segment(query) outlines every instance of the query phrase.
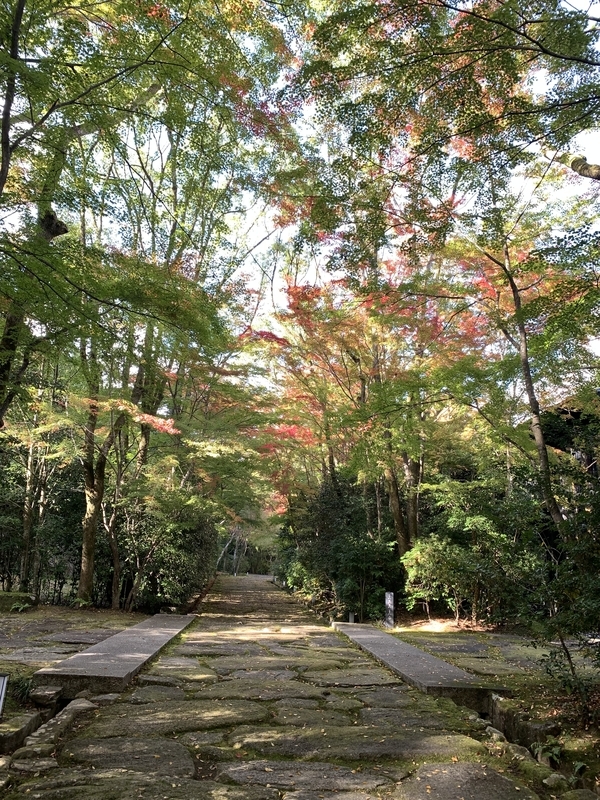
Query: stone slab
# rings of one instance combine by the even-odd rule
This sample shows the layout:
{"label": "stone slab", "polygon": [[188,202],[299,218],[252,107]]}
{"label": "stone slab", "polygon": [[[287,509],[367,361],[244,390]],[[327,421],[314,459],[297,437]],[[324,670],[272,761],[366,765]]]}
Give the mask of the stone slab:
{"label": "stone slab", "polygon": [[55,758],[48,758],[16,760],[11,761],[10,770],[17,773],[38,775],[43,772],[46,772],[53,769],[57,769],[59,765]]}
{"label": "stone slab", "polygon": [[200,781],[192,779],[165,777],[121,770],[94,770],[94,771],[66,769],[54,771],[48,778],[41,778],[22,785],[8,794],[3,800],[22,800],[26,797],[47,800],[130,800],[137,800],[141,797],[145,800],[237,800],[279,800],[279,793],[276,789],[263,786],[227,786],[211,781]]}
{"label": "stone slab", "polygon": [[460,656],[455,659],[459,666],[478,674],[488,676],[508,676],[523,672],[522,668],[517,665],[495,659],[480,657],[466,657]]}
{"label": "stone slab", "polygon": [[276,728],[241,726],[233,731],[228,740],[234,745],[264,755],[273,755],[307,760],[329,758],[359,761],[372,758],[405,761],[458,757],[473,758],[487,752],[479,742],[461,734],[416,729],[376,731],[370,727],[358,726],[349,727],[333,726],[322,728],[304,729],[291,726],[280,726]]}
{"label": "stone slab", "polygon": [[176,676],[185,681],[198,682],[211,682],[217,680],[217,676],[214,671],[199,663],[197,659],[189,657],[168,657],[166,658],[160,658],[151,668],[151,674],[171,676]]}
{"label": "stone slab", "polygon": [[412,776],[400,785],[395,794],[396,800],[540,800],[537,795],[522,785],[518,785],[491,769],[480,764],[471,763],[439,764],[425,764]]}
{"label": "stone slab", "polygon": [[104,628],[106,629],[98,629],[91,631],[76,630],[66,631],[61,631],[45,635],[39,638],[44,641],[59,642],[66,644],[84,644],[93,645],[101,642],[121,631],[112,629]]}
{"label": "stone slab", "polygon": [[387,671],[376,665],[372,664],[367,666],[357,668],[353,666],[345,669],[333,669],[303,672],[301,678],[319,686],[334,687],[380,686],[388,684],[393,685],[399,683],[398,679]]}
{"label": "stone slab", "polygon": [[377,796],[355,791],[353,792],[325,792],[317,790],[312,790],[303,789],[296,791],[285,792],[285,800],[378,800]]}
{"label": "stone slab", "polygon": [[507,692],[501,687],[483,684],[480,678],[442,660],[369,625],[345,623],[334,623],[333,627],[370,654],[409,684],[428,694],[450,698],[479,712],[487,713],[492,692],[499,694]]}
{"label": "stone slab", "polygon": [[334,710],[293,708],[280,709],[272,720],[278,724],[305,727],[313,727],[329,725],[348,726],[352,722],[347,714],[340,713]]}
{"label": "stone slab", "polygon": [[154,685],[149,685],[138,687],[129,698],[129,702],[135,704],[142,704],[173,700],[185,700],[185,692],[180,688],[172,686]]}
{"label": "stone slab", "polygon": [[263,705],[244,700],[218,701],[185,700],[177,701],[156,702],[148,705],[128,706],[121,704],[101,709],[92,723],[86,730],[85,735],[91,738],[130,737],[142,737],[168,735],[172,733],[205,730],[239,724],[249,721],[258,722],[270,717],[269,709]]}
{"label": "stone slab", "polygon": [[371,790],[389,782],[385,777],[365,770],[360,772],[342,766],[316,762],[309,763],[262,760],[257,760],[239,764],[227,764],[219,769],[217,775],[219,779],[224,779],[240,784],[267,784],[285,789],[315,788],[332,791],[349,790]]}
{"label": "stone slab", "polygon": [[464,721],[450,718],[448,714],[438,710],[425,709],[416,705],[411,709],[398,709],[370,708],[360,710],[358,716],[360,724],[368,725],[374,728],[385,728],[389,727],[400,730],[406,728],[421,730],[425,729],[434,730],[455,730],[470,731],[470,728]]}
{"label": "stone slab", "polygon": [[63,751],[63,756],[73,763],[90,766],[94,769],[125,769],[148,774],[176,777],[191,778],[195,776],[195,764],[187,748],[177,742],[162,738],[144,739],[118,737],[111,739],[80,739],[70,742]]}
{"label": "stone slab", "polygon": [[207,688],[195,691],[194,696],[200,699],[211,698],[228,699],[275,700],[290,698],[324,699],[326,695],[326,690],[296,680],[290,681],[273,681],[265,682],[242,678],[213,684]]}
{"label": "stone slab", "polygon": [[19,715],[0,723],[0,753],[4,754],[12,752],[21,746],[28,735],[38,728],[42,723],[42,715],[38,712]]}
{"label": "stone slab", "polygon": [[72,701],[57,715],[45,723],[24,740],[27,746],[34,746],[56,742],[61,735],[71,726],[76,718],[82,714],[97,708],[96,705],[84,698],[80,698]]}
{"label": "stone slab", "polygon": [[63,686],[63,696],[72,700],[80,691],[88,689],[95,693],[123,691],[133,678],[160,650],[194,621],[196,616],[166,615],[157,615],[121,632],[57,664],[40,670],[33,675],[35,685],[50,683]]}
{"label": "stone slab", "polygon": [[250,670],[238,670],[229,674],[228,677],[235,679],[249,679],[255,681],[277,681],[282,680],[286,681],[295,680],[298,674],[292,670],[282,669],[278,671],[274,670]]}
{"label": "stone slab", "polygon": [[313,658],[306,655],[296,657],[286,656],[285,661],[279,656],[267,656],[263,655],[257,656],[225,657],[213,658],[208,662],[211,668],[221,675],[225,675],[236,671],[249,669],[261,671],[280,671],[284,668],[291,669],[300,669],[325,670],[339,668],[343,665],[340,659],[334,660],[330,658],[323,658],[316,652]]}
{"label": "stone slab", "polygon": [[376,688],[366,691],[361,691],[356,693],[354,697],[369,707],[386,708],[404,708],[414,704],[414,698],[405,686],[393,686],[389,687]]}

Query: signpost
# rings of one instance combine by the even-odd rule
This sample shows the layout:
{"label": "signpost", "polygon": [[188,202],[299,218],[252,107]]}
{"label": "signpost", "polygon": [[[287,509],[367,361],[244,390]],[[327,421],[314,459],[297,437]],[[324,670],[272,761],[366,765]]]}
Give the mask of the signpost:
{"label": "signpost", "polygon": [[393,628],[394,626],[394,592],[385,592],[385,619],[384,623],[386,627]]}

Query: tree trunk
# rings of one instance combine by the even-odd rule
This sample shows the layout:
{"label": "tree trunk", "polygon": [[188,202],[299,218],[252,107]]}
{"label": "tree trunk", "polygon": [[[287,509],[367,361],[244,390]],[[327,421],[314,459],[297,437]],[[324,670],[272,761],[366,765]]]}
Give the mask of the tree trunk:
{"label": "tree trunk", "polygon": [[511,268],[508,244],[504,246],[504,264],[500,264],[509,283],[513,298],[519,336],[517,344],[520,359],[521,371],[523,377],[531,415],[531,429],[538,455],[539,474],[542,493],[547,509],[555,525],[560,528],[564,522],[564,518],[561,512],[552,489],[552,477],[548,453],[541,425],[540,410],[533,379],[528,351],[528,336],[525,324],[522,319],[522,307],[520,291],[513,277]]}
{"label": "tree trunk", "polygon": [[393,518],[399,555],[402,556],[410,550],[410,544],[404,519],[397,477],[393,468],[389,467],[385,469],[385,476],[389,498],[389,506]]}
{"label": "tree trunk", "polygon": [[104,490],[104,462],[99,469],[86,470],[85,490],[86,508],[82,524],[83,535],[82,540],[82,546],[81,569],[77,597],[82,600],[90,602],[92,597],[96,538]]}
{"label": "tree trunk", "polygon": [[14,301],[5,317],[5,322],[0,344],[0,429],[4,427],[4,417],[15,394],[11,390],[14,383],[11,379],[11,373],[24,325],[24,314]]}

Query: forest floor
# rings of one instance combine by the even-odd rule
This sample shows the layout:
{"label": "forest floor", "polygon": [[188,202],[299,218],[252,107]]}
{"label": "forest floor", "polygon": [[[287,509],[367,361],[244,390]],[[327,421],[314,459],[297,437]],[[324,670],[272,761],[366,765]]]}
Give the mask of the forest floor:
{"label": "forest floor", "polygon": [[[490,739],[477,715],[448,701],[433,700],[412,690],[328,628],[286,594],[258,577],[221,577],[199,610],[199,619],[151,666],[148,675],[164,684],[133,687],[112,706],[97,710],[56,748],[57,770],[22,784],[20,790],[45,800],[86,796],[90,798],[196,798],[200,779],[209,798],[226,796],[238,800],[273,800],[287,794],[286,800],[320,800],[352,792],[345,800],[360,800],[391,795],[397,800],[420,798],[418,778],[426,778],[432,788],[425,796],[453,800],[452,790],[426,769],[456,770],[458,780],[483,780],[482,775],[467,770],[488,770],[494,780],[510,778],[510,785],[477,789],[479,800],[503,798],[522,797],[550,799],[559,795],[541,783],[550,771],[529,760],[517,759],[512,749]],[[539,664],[540,651],[531,648],[525,636],[453,627],[446,622],[404,625],[393,632],[399,637],[461,667],[509,685],[522,707],[541,719],[558,718],[566,728],[561,740],[566,775],[577,761],[589,764],[592,772],[600,763],[596,733],[570,724],[565,704],[557,702],[557,688]],[[24,697],[29,675],[140,621],[145,615],[45,606],[0,616],[0,670],[10,673],[12,686]],[[329,785],[319,773],[325,766],[338,777]],[[18,712],[21,701],[13,694],[6,715]],[[152,769],[167,758],[170,766]]]}

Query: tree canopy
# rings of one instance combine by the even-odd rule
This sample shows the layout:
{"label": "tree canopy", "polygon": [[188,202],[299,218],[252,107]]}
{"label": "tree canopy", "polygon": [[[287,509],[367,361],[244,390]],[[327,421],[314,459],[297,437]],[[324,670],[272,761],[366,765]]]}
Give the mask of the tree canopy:
{"label": "tree canopy", "polygon": [[277,568],[288,585],[319,598],[332,612],[378,617],[386,588],[397,592],[407,607],[440,602],[458,617],[497,622],[527,620],[561,642],[593,629],[600,609],[598,513],[599,182],[598,154],[592,150],[600,116],[600,26],[591,12],[564,2],[395,0],[331,3],[243,0],[215,4],[129,0],[98,4],[7,0],[2,7],[0,79],[3,90],[0,177],[0,473],[0,580],[55,602],[95,603],[130,610],[182,603],[202,587],[216,568],[271,570],[277,541]]}

